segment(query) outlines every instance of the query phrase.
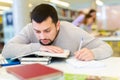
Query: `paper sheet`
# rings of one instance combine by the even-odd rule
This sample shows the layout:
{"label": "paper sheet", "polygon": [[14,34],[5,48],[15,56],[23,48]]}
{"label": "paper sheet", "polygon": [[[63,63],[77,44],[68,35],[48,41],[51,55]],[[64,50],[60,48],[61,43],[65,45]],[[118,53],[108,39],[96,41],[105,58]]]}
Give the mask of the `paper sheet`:
{"label": "paper sheet", "polygon": [[71,65],[78,68],[98,68],[105,67],[105,64],[103,62],[99,61],[91,60],[93,61],[81,61],[77,59],[73,58],[69,58],[71,59],[67,59],[66,62]]}

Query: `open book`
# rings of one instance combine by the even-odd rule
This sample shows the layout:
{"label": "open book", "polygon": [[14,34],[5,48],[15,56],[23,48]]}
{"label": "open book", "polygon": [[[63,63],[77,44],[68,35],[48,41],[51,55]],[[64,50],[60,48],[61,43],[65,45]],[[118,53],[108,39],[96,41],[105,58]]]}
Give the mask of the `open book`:
{"label": "open book", "polygon": [[27,54],[17,56],[13,58],[10,59],[13,60],[18,58],[22,58],[22,57],[30,55],[43,56],[55,57],[62,58],[66,58],[70,55],[70,51],[68,50],[64,50],[64,53],[52,53],[48,52],[38,51]]}
{"label": "open book", "polygon": [[64,50],[64,53],[56,53],[44,52],[36,51],[38,52],[33,52],[33,54],[35,54],[39,56],[48,56],[53,57],[66,58],[69,56],[70,52],[69,50]]}

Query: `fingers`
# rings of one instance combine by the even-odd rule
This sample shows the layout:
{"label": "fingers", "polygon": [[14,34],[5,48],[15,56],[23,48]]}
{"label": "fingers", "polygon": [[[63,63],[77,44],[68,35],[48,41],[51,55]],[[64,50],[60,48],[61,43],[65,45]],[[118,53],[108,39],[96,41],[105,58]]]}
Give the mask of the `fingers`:
{"label": "fingers", "polygon": [[49,49],[47,50],[49,50],[55,53],[63,53],[63,49],[60,48],[55,46],[51,46],[47,48]]}
{"label": "fingers", "polygon": [[54,46],[41,46],[40,50],[43,51],[45,51],[53,53],[63,53],[64,51],[62,48]]}
{"label": "fingers", "polygon": [[75,57],[80,60],[85,61],[93,60],[94,59],[94,55],[93,55],[92,51],[88,50],[90,49],[85,48],[83,49],[82,49],[79,51],[75,52]]}

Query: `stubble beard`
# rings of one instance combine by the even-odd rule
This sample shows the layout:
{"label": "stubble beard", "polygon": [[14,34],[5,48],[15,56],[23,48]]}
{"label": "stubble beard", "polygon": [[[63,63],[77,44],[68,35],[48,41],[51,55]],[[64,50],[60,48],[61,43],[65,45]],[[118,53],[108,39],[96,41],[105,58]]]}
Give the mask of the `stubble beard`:
{"label": "stubble beard", "polygon": [[49,39],[50,42],[47,44],[42,43],[42,41],[40,39],[39,42],[40,44],[45,46],[52,45],[56,38],[59,32],[58,30],[57,33],[53,41]]}

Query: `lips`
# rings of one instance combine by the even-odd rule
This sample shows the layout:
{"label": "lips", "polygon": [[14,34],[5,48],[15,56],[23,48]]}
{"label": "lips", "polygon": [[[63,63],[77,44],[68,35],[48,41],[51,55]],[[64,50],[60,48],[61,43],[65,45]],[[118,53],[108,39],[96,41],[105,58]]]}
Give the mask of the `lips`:
{"label": "lips", "polygon": [[49,40],[45,39],[46,40],[42,40],[40,41],[44,44],[48,44],[49,42]]}

